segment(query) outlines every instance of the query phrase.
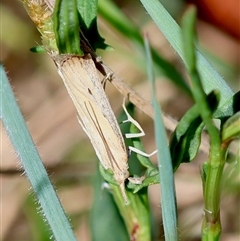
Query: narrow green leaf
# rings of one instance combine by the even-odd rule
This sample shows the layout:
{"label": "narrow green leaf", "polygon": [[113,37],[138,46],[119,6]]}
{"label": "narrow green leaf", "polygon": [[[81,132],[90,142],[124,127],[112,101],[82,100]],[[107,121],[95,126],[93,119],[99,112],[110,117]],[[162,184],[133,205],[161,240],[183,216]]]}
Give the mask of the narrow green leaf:
{"label": "narrow green leaf", "polygon": [[77,7],[76,0],[56,0],[53,14],[54,30],[55,35],[57,44],[59,51],[60,54],[74,54],[83,55],[83,52],[80,47],[79,21]]}
{"label": "narrow green leaf", "polygon": [[162,118],[160,106],[158,104],[155,93],[155,84],[152,67],[152,62],[150,48],[146,39],[145,43],[147,54],[147,60],[148,76],[151,84],[152,94],[152,100],[154,111],[154,119],[155,133],[156,143],[158,151],[158,159],[159,177],[161,189],[161,202],[163,223],[165,239],[167,241],[178,241],[177,218],[176,208],[175,189],[174,178],[173,174],[172,163],[170,152],[168,146],[166,134],[164,124]]}
{"label": "narrow green leaf", "polygon": [[[186,63],[184,56],[183,49],[183,43],[180,29],[178,25],[170,15],[163,7],[159,0],[141,0],[142,4],[146,9],[153,20],[157,25],[166,38],[185,63]],[[203,81],[203,84],[206,94],[215,89],[218,89],[221,93],[220,106],[224,104],[228,99],[232,97],[233,92],[223,79],[203,56],[198,50],[197,53],[197,68],[200,74],[200,76]]]}
{"label": "narrow green leaf", "polygon": [[39,203],[42,209],[42,214],[49,224],[55,239],[59,241],[75,241],[76,239],[65,214],[60,202],[52,185],[32,139],[29,133],[24,120],[18,107],[6,75],[2,65],[0,65],[0,94],[1,98],[0,109],[0,116],[6,129],[8,135],[11,141],[24,169],[24,171],[28,178],[39,201]]}
{"label": "narrow green leaf", "polygon": [[181,163],[186,163],[190,162],[194,159],[197,154],[201,141],[201,136],[204,125],[201,119],[198,115],[198,118],[197,118],[190,123],[189,127],[186,131],[183,136],[182,136],[177,139],[177,135],[174,135],[177,133],[173,133],[173,137],[171,139],[170,148],[173,164],[173,168],[174,172],[177,170]]}

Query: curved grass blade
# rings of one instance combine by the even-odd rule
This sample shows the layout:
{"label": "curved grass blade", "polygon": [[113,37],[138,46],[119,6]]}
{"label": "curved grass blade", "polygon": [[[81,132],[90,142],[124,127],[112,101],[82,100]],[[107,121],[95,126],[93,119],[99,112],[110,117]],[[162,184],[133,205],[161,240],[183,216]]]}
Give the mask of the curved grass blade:
{"label": "curved grass blade", "polygon": [[[141,0],[142,4],[146,9],[153,20],[169,42],[182,59],[187,66],[189,66],[184,57],[183,48],[183,43],[180,31],[180,28],[176,22],[164,8],[159,0]],[[197,68],[201,77],[206,94],[217,88],[221,93],[221,98],[219,106],[223,105],[229,98],[231,98],[233,93],[229,86],[225,82],[224,80],[211,65],[204,57],[198,50],[196,55],[197,61]]]}
{"label": "curved grass blade", "polygon": [[0,94],[1,98],[0,115],[9,137],[20,160],[26,174],[39,201],[40,207],[41,205],[43,215],[46,219],[52,231],[54,238],[59,241],[76,241],[76,239],[56,193],[49,179],[46,171],[27,128],[20,111],[18,107],[2,65],[0,65]]}
{"label": "curved grass blade", "polygon": [[159,177],[161,189],[161,198],[162,214],[164,231],[165,239],[167,241],[175,241],[179,240],[178,238],[177,223],[177,215],[176,211],[177,209],[176,205],[175,192],[174,178],[173,174],[172,163],[170,152],[168,146],[166,134],[164,124],[161,115],[161,110],[156,98],[155,93],[154,76],[153,76],[151,55],[149,45],[146,39],[145,43],[147,54],[147,62],[148,74],[151,85],[152,93],[152,99],[154,111],[155,119],[154,117],[155,135],[158,152],[158,159]]}

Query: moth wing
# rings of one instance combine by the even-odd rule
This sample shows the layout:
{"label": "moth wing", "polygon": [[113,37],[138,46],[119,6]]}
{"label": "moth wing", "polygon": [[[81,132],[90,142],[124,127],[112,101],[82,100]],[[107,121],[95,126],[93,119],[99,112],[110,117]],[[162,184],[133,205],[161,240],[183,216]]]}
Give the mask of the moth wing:
{"label": "moth wing", "polygon": [[113,172],[117,182],[123,182],[128,176],[128,163],[127,165],[128,158],[126,149],[120,130],[105,93],[102,87],[93,62],[91,59],[85,59],[78,57],[71,57],[62,63],[59,73],[62,77],[73,102],[76,107],[79,117],[79,121],[90,140],[100,161],[105,169],[111,169]]}

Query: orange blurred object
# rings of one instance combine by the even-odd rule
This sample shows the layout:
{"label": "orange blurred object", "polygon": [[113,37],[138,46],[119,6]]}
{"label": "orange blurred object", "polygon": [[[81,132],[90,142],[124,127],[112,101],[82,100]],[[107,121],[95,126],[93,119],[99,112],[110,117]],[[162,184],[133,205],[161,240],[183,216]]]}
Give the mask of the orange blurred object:
{"label": "orange blurred object", "polygon": [[198,10],[198,14],[201,19],[210,23],[226,32],[235,38],[239,40],[240,40],[240,0],[227,0],[229,1],[221,0],[189,0],[188,2],[193,4],[197,6]]}

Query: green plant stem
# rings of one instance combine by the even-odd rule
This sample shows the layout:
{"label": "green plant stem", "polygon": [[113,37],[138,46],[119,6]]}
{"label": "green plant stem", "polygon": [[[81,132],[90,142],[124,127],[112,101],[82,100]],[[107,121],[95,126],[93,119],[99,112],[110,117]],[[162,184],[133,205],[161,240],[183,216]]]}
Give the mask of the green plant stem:
{"label": "green plant stem", "polygon": [[208,162],[206,165],[205,177],[207,178],[203,180],[204,196],[204,217],[202,229],[203,239],[208,241],[213,240],[217,240],[220,235],[221,231],[220,214],[220,186],[221,180],[225,159],[225,148],[221,148],[221,142],[220,135],[218,129],[214,125],[212,119],[212,112],[207,102],[207,98],[202,86],[201,80],[196,67],[196,59],[194,42],[195,36],[195,30],[196,8],[189,8],[186,14],[183,19],[182,23],[183,27],[182,34],[183,32],[183,37],[185,56],[185,60],[188,67],[188,71],[192,81],[192,88],[193,96],[197,105],[202,119],[207,129],[210,139],[210,152]]}
{"label": "green plant stem", "polygon": [[147,188],[142,189],[141,191],[135,194],[132,193],[132,191],[127,191],[127,195],[131,204],[127,205],[125,204],[122,199],[122,195],[118,186],[113,184],[110,184],[112,191],[113,196],[116,203],[123,218],[129,234],[130,240],[139,241],[150,241],[151,239],[151,233],[149,207],[148,201]]}

